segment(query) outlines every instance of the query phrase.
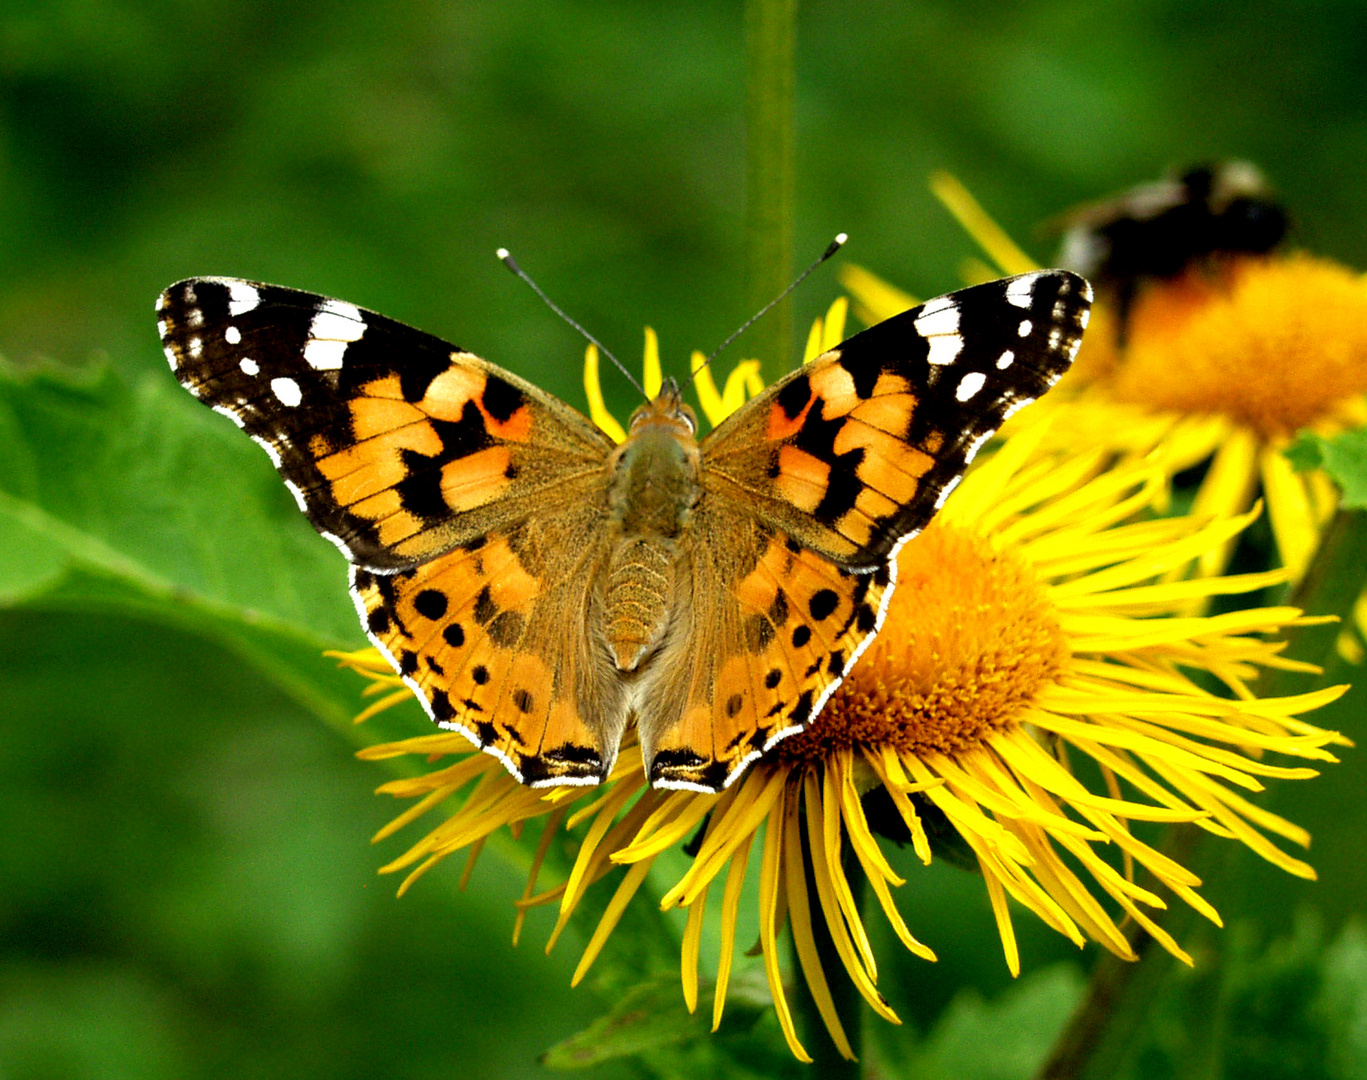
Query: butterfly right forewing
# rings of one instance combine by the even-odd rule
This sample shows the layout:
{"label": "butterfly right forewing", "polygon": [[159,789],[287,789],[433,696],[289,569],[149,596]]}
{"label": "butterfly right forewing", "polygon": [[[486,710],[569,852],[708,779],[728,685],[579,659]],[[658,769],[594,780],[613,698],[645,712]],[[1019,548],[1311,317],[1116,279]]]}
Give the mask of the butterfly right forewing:
{"label": "butterfly right forewing", "polygon": [[1070,367],[1088,318],[1092,289],[1082,277],[1065,271],[1042,271],[974,286],[928,302],[863,331],[773,385],[717,428],[703,443],[706,487],[726,496],[744,500],[802,544],[847,567],[871,567],[886,561],[902,542],[925,526],[979,449],[1009,415],[1043,394]]}

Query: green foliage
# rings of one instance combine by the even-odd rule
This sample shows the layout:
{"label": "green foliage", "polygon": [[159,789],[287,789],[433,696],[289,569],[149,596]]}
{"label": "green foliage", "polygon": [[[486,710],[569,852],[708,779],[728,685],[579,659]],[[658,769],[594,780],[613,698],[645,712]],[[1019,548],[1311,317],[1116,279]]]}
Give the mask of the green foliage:
{"label": "green foliage", "polygon": [[1240,1080],[1354,1080],[1367,1074],[1367,999],[1362,992],[1367,982],[1367,936],[1360,921],[1351,922],[1329,940],[1319,919],[1304,909],[1290,934],[1263,943],[1254,924],[1244,922],[1231,927],[1221,953],[1207,955],[1194,973],[1190,971],[1167,983],[1123,1077],[1135,1080],[1195,1080],[1214,1075]]}
{"label": "green foliage", "polygon": [[[771,1018],[772,1001],[761,972],[752,969],[728,989],[727,1016],[721,1033],[713,1036],[705,987],[699,1012],[690,1015],[682,1004],[678,975],[660,976],[633,986],[614,997],[610,1010],[582,1031],[548,1049],[539,1060],[548,1067],[559,1070],[577,1070],[604,1062],[633,1058],[653,1075],[661,1078],[714,1075],[743,1077],[776,1076],[792,1071],[794,1063],[774,1022],[764,1037],[746,1044],[763,1022]],[[739,1051],[749,1064],[731,1055]]]}
{"label": "green foliage", "polygon": [[1327,438],[1307,430],[1299,433],[1296,440],[1284,453],[1299,473],[1322,468],[1340,489],[1342,506],[1348,509],[1361,509],[1367,507],[1367,428],[1360,428]]}

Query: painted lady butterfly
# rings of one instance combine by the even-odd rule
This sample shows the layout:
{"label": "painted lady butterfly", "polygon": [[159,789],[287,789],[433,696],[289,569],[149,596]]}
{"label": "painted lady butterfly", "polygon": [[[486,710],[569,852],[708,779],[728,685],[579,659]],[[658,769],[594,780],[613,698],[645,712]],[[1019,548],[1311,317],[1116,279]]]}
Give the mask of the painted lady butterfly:
{"label": "painted lady butterfly", "polygon": [[352,304],[304,292],[229,278],[194,278],[171,286],[158,301],[159,326],[172,369],[188,391],[235,422],[267,451],[310,521],[351,560],[352,593],[365,628],[442,728],[460,731],[531,786],[598,783],[609,773],[628,722],[634,718],[649,779],[655,787],[721,791],[770,746],[809,723],[878,630],[895,582],[895,554],[941,507],[975,453],[1009,415],[1047,390],[1069,366],[1086,324],[1092,292],[1084,279],[1064,271],[1045,271],[980,285],[940,297],[862,332],[766,389],[699,442],[694,414],[672,380],[633,416],[627,441],[618,445],[576,410],[473,354]]}

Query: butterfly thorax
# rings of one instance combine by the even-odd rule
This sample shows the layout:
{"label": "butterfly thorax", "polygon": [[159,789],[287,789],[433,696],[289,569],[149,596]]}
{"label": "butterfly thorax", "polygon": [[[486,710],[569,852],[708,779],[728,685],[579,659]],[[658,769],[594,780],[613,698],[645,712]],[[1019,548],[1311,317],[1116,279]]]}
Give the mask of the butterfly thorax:
{"label": "butterfly thorax", "polygon": [[655,400],[637,410],[632,419],[630,433],[608,461],[612,476],[609,499],[613,538],[604,595],[606,636],[618,669],[634,671],[661,641],[668,626],[693,513],[700,491],[699,477],[700,455],[695,435],[696,423],[691,409],[681,401],[677,386],[670,381]]}

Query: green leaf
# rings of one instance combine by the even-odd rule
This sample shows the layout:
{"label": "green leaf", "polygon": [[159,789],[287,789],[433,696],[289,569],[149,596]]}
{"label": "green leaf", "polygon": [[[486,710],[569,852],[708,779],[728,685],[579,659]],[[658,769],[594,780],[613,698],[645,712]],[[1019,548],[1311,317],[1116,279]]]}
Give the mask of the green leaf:
{"label": "green leaf", "polygon": [[725,1022],[717,1034],[710,1030],[711,1007],[704,985],[697,1014],[689,1014],[684,1006],[677,969],[643,981],[615,995],[610,1009],[587,1028],[551,1047],[539,1058],[541,1065],[558,1070],[578,1070],[617,1060],[633,1059],[635,1066],[647,1075],[667,1078],[723,1075],[732,1080],[805,1074],[788,1052],[773,1014],[772,1003],[762,971],[756,966],[740,969],[728,989]]}
{"label": "green leaf", "polygon": [[906,1075],[939,1080],[1022,1080],[1035,1074],[1084,992],[1085,981],[1075,965],[1065,962],[1034,972],[990,1003],[974,991],[960,991],[925,1039]]}
{"label": "green leaf", "polygon": [[[355,643],[361,638],[345,588],[345,562],[305,522],[264,454],[225,419],[199,405],[166,374],[149,375],[132,384],[107,367],[72,375],[44,369],[24,373],[0,364],[0,516],[7,531],[23,530],[31,547],[41,538],[51,552],[42,579],[50,582],[52,562],[95,569],[135,584],[147,593],[303,627],[337,643]],[[23,552],[0,549],[0,594],[8,595],[36,576]]]}
{"label": "green leaf", "polygon": [[[235,650],[292,697],[335,728],[351,734],[350,716],[360,709],[360,680],[321,655],[324,649],[359,646],[364,640],[347,594],[344,561],[305,521],[264,454],[227,420],[203,408],[160,371],[132,383],[107,367],[71,373],[42,368],[22,372],[0,361],[0,604],[67,610],[120,610],[217,639]],[[367,742],[416,721],[416,704],[369,732]]]}
{"label": "green leaf", "polygon": [[579,1069],[681,1043],[706,1035],[706,1022],[701,1015],[689,1014],[683,1005],[677,978],[662,977],[638,985],[626,991],[608,1012],[583,1031],[551,1047],[540,1057],[541,1064],[554,1069]]}
{"label": "green leaf", "polygon": [[1367,428],[1361,428],[1328,438],[1304,430],[1299,433],[1294,443],[1284,451],[1284,455],[1299,473],[1322,468],[1342,491],[1341,506],[1354,509],[1367,507]]}

